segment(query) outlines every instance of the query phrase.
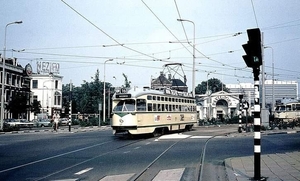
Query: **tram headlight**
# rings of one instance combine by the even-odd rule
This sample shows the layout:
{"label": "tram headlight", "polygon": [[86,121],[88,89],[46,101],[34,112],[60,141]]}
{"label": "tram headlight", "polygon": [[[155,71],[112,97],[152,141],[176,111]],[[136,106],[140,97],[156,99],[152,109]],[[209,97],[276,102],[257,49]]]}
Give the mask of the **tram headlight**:
{"label": "tram headlight", "polygon": [[121,124],[125,121],[123,119],[119,119],[120,124]]}

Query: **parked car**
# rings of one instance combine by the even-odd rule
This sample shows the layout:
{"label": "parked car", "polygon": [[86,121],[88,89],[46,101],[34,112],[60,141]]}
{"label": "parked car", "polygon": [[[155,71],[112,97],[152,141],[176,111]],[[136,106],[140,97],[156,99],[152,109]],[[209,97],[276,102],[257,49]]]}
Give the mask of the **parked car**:
{"label": "parked car", "polygon": [[49,119],[34,119],[33,121],[35,126],[38,127],[51,127],[52,125],[51,120]]}
{"label": "parked car", "polygon": [[68,125],[68,121],[69,123],[68,118],[60,118],[59,120],[59,124],[62,125]]}
{"label": "parked car", "polygon": [[33,123],[28,121],[24,119],[17,119],[9,118],[11,119],[6,119],[4,120],[4,124],[8,127],[12,127],[25,128],[29,127],[29,128],[33,127]]}
{"label": "parked car", "polygon": [[16,127],[17,121],[17,120],[10,118],[12,119],[4,119],[4,125],[8,127]]}

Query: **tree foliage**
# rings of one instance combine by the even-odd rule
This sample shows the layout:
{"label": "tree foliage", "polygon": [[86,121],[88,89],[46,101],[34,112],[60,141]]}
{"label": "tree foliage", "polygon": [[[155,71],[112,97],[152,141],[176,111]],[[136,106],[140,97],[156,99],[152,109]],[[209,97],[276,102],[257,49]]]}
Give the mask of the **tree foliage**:
{"label": "tree foliage", "polygon": [[124,82],[124,86],[125,88],[129,88],[131,83],[131,81],[128,81],[127,74],[126,76],[123,72],[123,76],[125,80]]}
{"label": "tree foliage", "polygon": [[6,108],[11,113],[13,118],[21,118],[19,117],[23,114],[21,113],[26,113],[29,108],[30,110],[30,105],[27,104],[27,101],[28,99],[25,93],[20,92],[16,92],[14,96],[11,97],[11,99],[8,104]]}
{"label": "tree foliage", "polygon": [[201,84],[198,84],[195,89],[195,93],[198,94],[205,94],[207,91],[207,84],[208,86],[208,90],[212,91],[210,92],[213,93],[218,92],[224,90],[222,91],[229,92],[229,90],[230,89],[226,88],[226,85],[222,83],[219,79],[215,78],[212,78],[207,81],[202,81]]}

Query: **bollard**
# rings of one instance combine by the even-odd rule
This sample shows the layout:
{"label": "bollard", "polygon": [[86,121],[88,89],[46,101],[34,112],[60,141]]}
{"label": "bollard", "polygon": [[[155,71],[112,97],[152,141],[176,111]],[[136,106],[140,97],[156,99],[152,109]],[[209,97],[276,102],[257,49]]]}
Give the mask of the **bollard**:
{"label": "bollard", "polygon": [[241,133],[242,133],[242,110],[243,104],[242,106],[243,102],[242,104],[243,95],[239,95],[239,125],[238,132]]}
{"label": "bollard", "polygon": [[69,128],[69,132],[71,132],[71,121],[69,121],[68,124]]}

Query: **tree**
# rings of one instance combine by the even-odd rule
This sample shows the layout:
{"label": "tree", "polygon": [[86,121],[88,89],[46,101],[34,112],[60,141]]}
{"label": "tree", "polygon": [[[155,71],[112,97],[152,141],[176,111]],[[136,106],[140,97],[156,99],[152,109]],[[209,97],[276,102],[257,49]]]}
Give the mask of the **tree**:
{"label": "tree", "polygon": [[198,94],[205,94],[207,91],[207,82],[208,84],[208,90],[213,91],[210,93],[213,93],[221,91],[230,92],[228,88],[226,88],[226,85],[222,83],[219,79],[213,78],[212,78],[207,81],[202,81],[200,85],[199,83],[195,89],[195,93]]}
{"label": "tree", "polygon": [[41,105],[40,101],[34,100],[32,104],[31,102],[31,112],[35,113],[34,114],[34,115],[38,115],[36,114],[41,113]]}
{"label": "tree", "polygon": [[130,88],[131,81],[128,81],[127,77],[123,72],[124,79],[125,77],[124,86],[126,88]]}
{"label": "tree", "polygon": [[14,96],[13,95],[6,108],[10,113],[12,113],[12,117],[15,118],[19,118],[22,113],[26,114],[27,111],[30,107],[30,105],[27,105],[27,101],[28,99],[25,93],[20,92],[16,92]]}

